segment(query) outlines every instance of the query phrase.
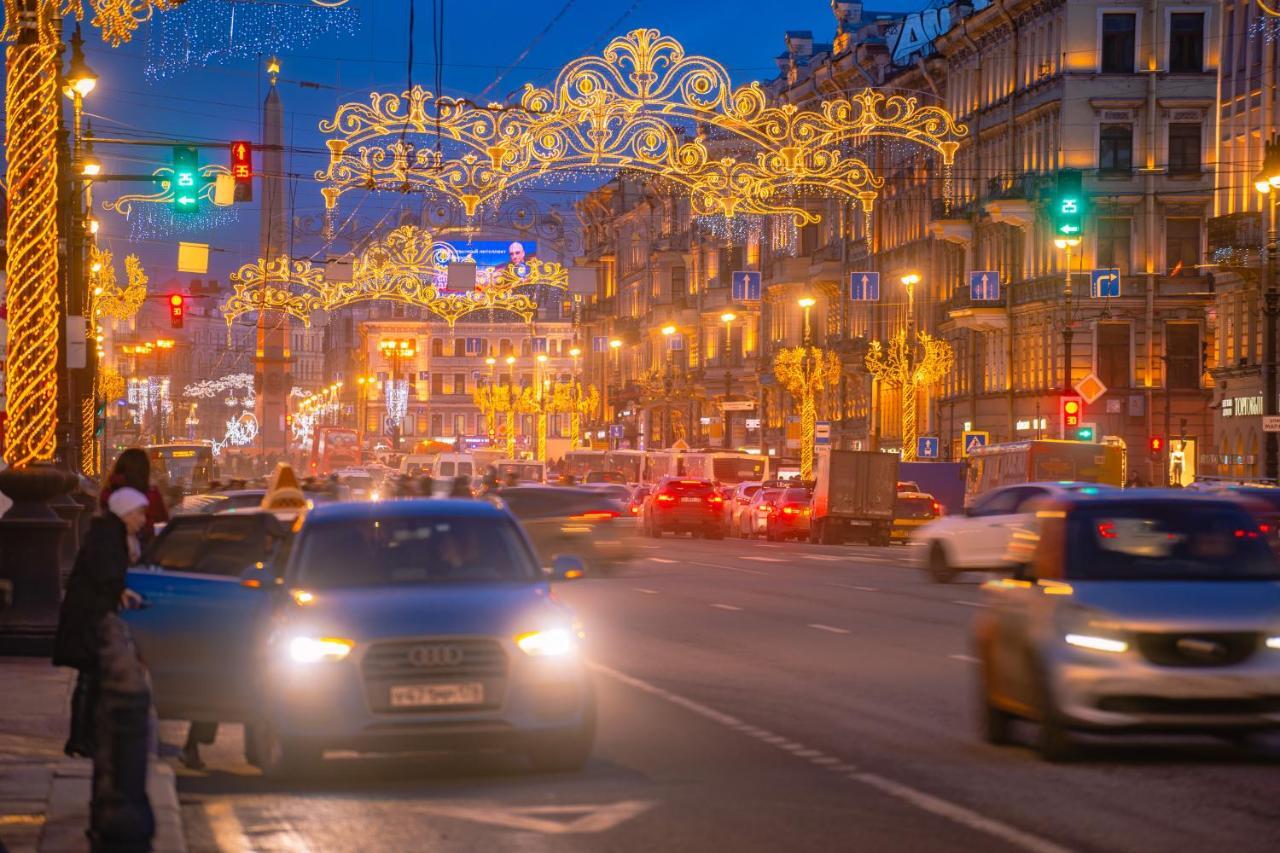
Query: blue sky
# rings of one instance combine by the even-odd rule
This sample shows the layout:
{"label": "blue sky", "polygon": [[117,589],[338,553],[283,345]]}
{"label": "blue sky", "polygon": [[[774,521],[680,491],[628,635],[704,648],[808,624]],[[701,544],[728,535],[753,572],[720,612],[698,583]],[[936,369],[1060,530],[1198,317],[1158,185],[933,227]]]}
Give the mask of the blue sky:
{"label": "blue sky", "polygon": [[[598,53],[611,36],[639,27],[653,27],[678,39],[690,53],[707,54],[728,67],[735,83],[775,76],[773,57],[782,51],[785,30],[811,29],[817,41],[828,41],[835,29],[828,0],[713,2],[694,0],[471,0],[445,0],[443,88],[447,93],[475,97],[492,84],[487,100],[502,99],[528,82],[547,84],[562,64],[587,52]],[[157,82],[143,76],[152,40],[144,30],[132,43],[112,51],[92,30],[86,30],[87,60],[101,78],[86,107],[95,135],[198,140],[257,139],[265,79],[258,61],[248,58],[185,71]],[[286,109],[286,144],[295,148],[288,165],[294,174],[310,175],[324,159],[307,153],[324,145],[317,123],[343,101],[366,99],[370,91],[402,90],[407,79],[409,0],[351,0],[360,24],[354,33],[320,38],[308,44],[282,38],[278,52],[283,62],[281,90]],[[128,252],[140,253],[155,283],[173,276],[177,238],[155,237],[131,243],[128,226],[115,214],[101,210],[101,201],[124,191],[145,192],[145,185],[102,184],[96,194],[103,243],[120,258]],[[220,277],[257,256],[257,202],[239,205],[239,222],[213,230],[206,237],[214,250],[210,272]],[[147,172],[169,160],[168,148],[102,146],[96,151],[110,173]],[[434,81],[432,0],[416,0],[414,81],[430,88]],[[318,214],[323,208],[317,184],[302,177],[292,183],[292,205],[297,215]],[[379,216],[403,198],[368,199],[361,212]],[[917,9],[925,3],[902,0],[876,5],[881,9]],[[309,254],[319,247],[313,242],[295,246],[295,254]],[[572,195],[562,192],[549,199],[570,208]],[[190,0],[191,6],[225,4],[228,0]],[[201,156],[225,163],[226,156],[208,149]]]}

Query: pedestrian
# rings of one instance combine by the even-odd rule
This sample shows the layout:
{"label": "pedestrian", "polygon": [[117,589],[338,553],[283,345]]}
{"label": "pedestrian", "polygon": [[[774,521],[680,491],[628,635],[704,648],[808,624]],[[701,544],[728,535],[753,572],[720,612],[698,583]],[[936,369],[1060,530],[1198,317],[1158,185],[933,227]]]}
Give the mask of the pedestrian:
{"label": "pedestrian", "polygon": [[140,544],[145,547],[154,537],[156,524],[168,523],[169,517],[165,502],[160,492],[151,482],[151,469],[149,457],[143,449],[134,447],[121,452],[99,496],[99,507],[105,512],[108,508],[108,500],[115,490],[126,487],[131,488],[145,495],[148,499],[146,524],[139,535]]}
{"label": "pedestrian", "polygon": [[464,475],[459,475],[454,478],[449,496],[453,498],[473,498],[474,494],[471,488],[469,476]]}
{"label": "pedestrian", "polygon": [[148,523],[149,500],[145,494],[129,486],[122,486],[113,491],[107,501],[107,512],[94,517],[75,561],[60,609],[53,658],[54,665],[78,669],[78,676],[71,702],[71,728],[63,751],[69,756],[91,757],[93,751],[94,712],[97,696],[99,626],[104,617],[123,608],[132,608],[141,604],[141,596],[126,588],[127,569],[142,555],[139,536]]}
{"label": "pedestrian", "polygon": [[427,473],[420,478],[417,484],[417,492],[420,496],[429,498],[434,496],[434,482],[431,475]]}

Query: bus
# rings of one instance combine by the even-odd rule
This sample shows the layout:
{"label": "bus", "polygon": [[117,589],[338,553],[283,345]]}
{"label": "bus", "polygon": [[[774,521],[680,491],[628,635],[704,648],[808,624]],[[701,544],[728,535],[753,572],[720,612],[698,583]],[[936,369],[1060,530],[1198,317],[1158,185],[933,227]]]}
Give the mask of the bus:
{"label": "bus", "polygon": [[699,452],[684,452],[683,457],[683,471],[679,472],[682,476],[694,477],[713,480],[724,485],[735,485],[745,482],[761,482],[768,478],[769,459],[765,456],[734,451],[703,451]]}
{"label": "bus", "polygon": [[204,443],[169,444],[149,445],[144,448],[150,460],[153,479],[158,483],[180,489],[183,494],[194,494],[207,491],[214,477],[213,445]]}
{"label": "bus", "polygon": [[1123,443],[1117,440],[1102,444],[1062,440],[1033,440],[986,446],[970,451],[965,496],[966,505],[978,496],[1000,487],[1029,482],[1064,481],[1087,482],[1123,487],[1126,481],[1126,449]]}
{"label": "bus", "polygon": [[578,449],[569,451],[563,456],[564,472],[572,475],[579,480],[584,480],[586,475],[593,471],[603,471],[608,470],[607,452],[603,450]]}
{"label": "bus", "polygon": [[309,463],[309,472],[313,476],[335,472],[341,469],[359,467],[361,460],[358,432],[354,429],[335,427],[317,427],[314,432],[312,447]]}
{"label": "bus", "polygon": [[497,471],[500,484],[505,483],[507,476],[514,474],[522,484],[544,482],[546,477],[546,468],[545,463],[535,460],[523,460],[499,459],[491,463]]}

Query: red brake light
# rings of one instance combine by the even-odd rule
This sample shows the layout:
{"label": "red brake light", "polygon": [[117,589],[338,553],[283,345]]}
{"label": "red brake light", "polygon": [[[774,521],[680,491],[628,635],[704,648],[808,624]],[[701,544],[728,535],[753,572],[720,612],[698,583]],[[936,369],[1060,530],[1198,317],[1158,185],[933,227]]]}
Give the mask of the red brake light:
{"label": "red brake light", "polygon": [[717,494],[713,494],[708,497],[708,501],[713,504],[720,504],[724,503],[724,498]]}
{"label": "red brake light", "polygon": [[610,519],[619,517],[619,513],[611,511],[593,511],[573,516],[571,516],[571,520],[580,521],[596,521]]}
{"label": "red brake light", "polygon": [[659,493],[655,499],[658,503],[673,503],[676,499],[674,495],[667,493]]}
{"label": "red brake light", "polygon": [[931,504],[933,512],[935,516],[942,516],[942,508],[939,502],[935,500]]}
{"label": "red brake light", "polygon": [[1106,539],[1115,539],[1117,536],[1114,523],[1109,521],[1105,521],[1097,524],[1097,532],[1100,537]]}

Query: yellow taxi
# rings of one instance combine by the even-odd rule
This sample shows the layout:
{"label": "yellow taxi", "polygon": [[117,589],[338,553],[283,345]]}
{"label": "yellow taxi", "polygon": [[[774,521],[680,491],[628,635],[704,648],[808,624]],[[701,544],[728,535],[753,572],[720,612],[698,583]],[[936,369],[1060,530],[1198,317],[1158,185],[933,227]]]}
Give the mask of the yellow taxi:
{"label": "yellow taxi", "polygon": [[913,530],[937,518],[943,514],[941,505],[931,494],[913,491],[899,491],[896,498],[895,510],[891,533],[892,541],[906,541]]}

